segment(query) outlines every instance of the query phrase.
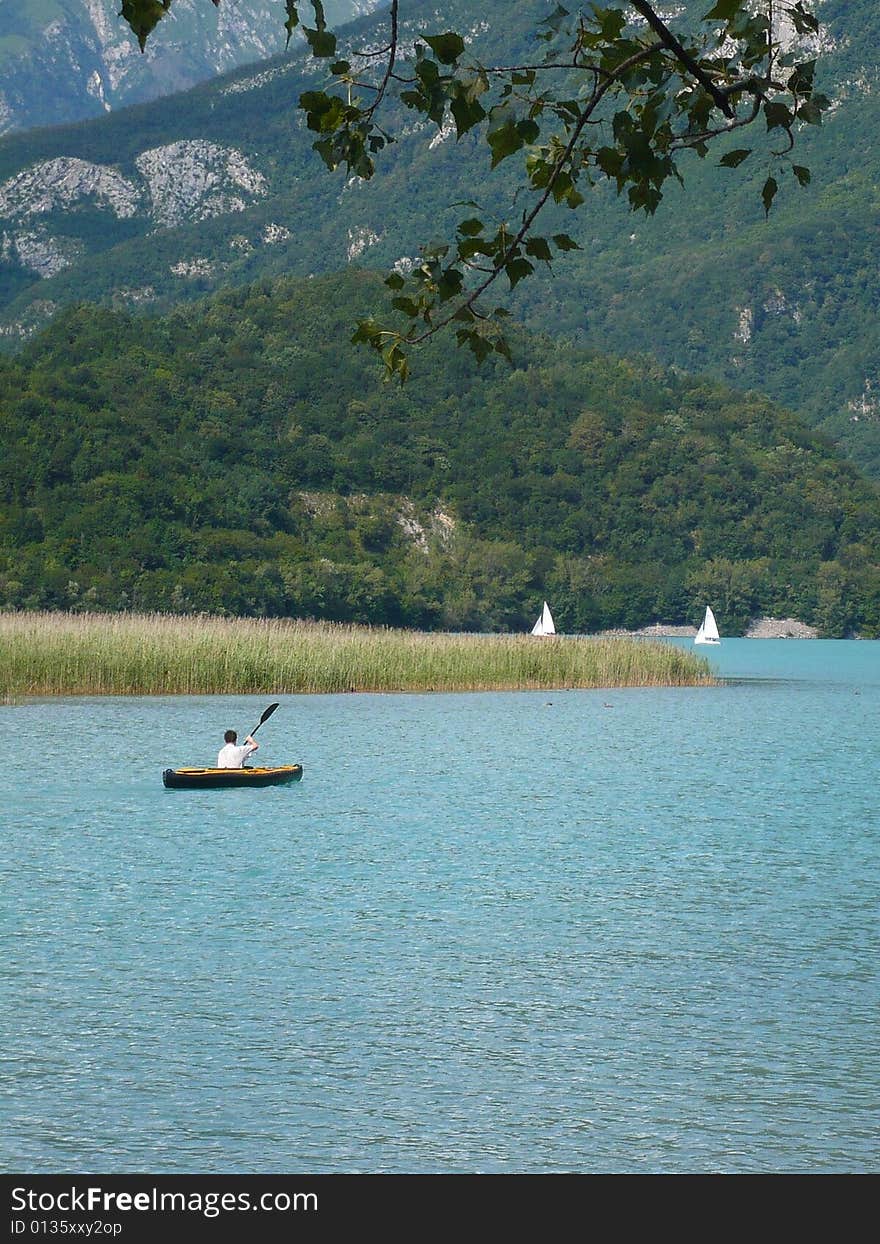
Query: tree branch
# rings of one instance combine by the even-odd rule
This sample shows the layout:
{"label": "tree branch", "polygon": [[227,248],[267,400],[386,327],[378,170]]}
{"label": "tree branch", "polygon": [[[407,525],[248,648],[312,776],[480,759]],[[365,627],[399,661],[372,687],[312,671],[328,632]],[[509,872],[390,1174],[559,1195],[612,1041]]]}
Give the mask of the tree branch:
{"label": "tree branch", "polygon": [[526,215],[520,228],[497,261],[490,274],[479,286],[446,317],[431,326],[428,331],[406,339],[408,344],[417,344],[429,338],[452,322],[461,311],[466,309],[474,313],[474,304],[498,277],[524,240],[533,223],[550,198],[555,184],[561,172],[570,161],[577,141],[599,103],[618,78],[635,65],[655,54],[661,45],[654,42],[625,60],[601,84],[597,85],[590,100],[574,127],[568,143],[556,162],[553,171],[543,192],[530,212]]}
{"label": "tree branch", "polygon": [[386,92],[389,83],[393,76],[397,50],[398,36],[398,10],[399,0],[391,0],[390,11],[391,30],[388,48],[389,57],[385,74],[381,83],[377,89],[376,97],[370,107],[365,110],[365,116],[370,120],[381,102]]}
{"label": "tree branch", "polygon": [[657,15],[652,7],[644,0],[629,0],[633,7],[646,21],[665,47],[669,49],[711,96],[720,110],[732,120],[735,115],[729,100],[716,86],[674,35]]}
{"label": "tree branch", "polygon": [[753,103],[752,110],[747,116],[734,119],[730,124],[722,126],[695,134],[677,136],[670,145],[670,150],[678,150],[685,149],[752,124],[759,114],[762,100],[762,96],[755,96]]}

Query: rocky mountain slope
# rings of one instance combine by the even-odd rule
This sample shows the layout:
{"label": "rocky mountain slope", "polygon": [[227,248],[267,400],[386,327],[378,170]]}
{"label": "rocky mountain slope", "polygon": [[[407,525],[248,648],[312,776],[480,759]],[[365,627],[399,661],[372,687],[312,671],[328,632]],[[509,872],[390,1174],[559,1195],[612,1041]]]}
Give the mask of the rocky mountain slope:
{"label": "rocky mountain slope", "polygon": [[[450,233],[459,214],[455,204],[478,193],[485,213],[509,213],[512,160],[487,179],[479,144],[401,117],[397,142],[383,152],[377,175],[369,184],[326,173],[295,104],[322,76],[297,50],[189,92],[75,127],[10,136],[0,142],[0,340],[13,348],[66,304],[86,298],[114,306],[164,308],[262,275],[326,273],[352,263],[382,268],[411,263],[421,243]],[[693,159],[685,166],[686,188],[670,190],[654,218],[633,217],[607,185],[598,187],[576,217],[567,212],[564,224],[584,248],[559,260],[550,274],[520,284],[511,299],[512,309],[534,329],[548,328],[594,348],[647,355],[687,371],[712,374],[743,389],[757,388],[800,411],[875,477],[880,478],[880,301],[877,272],[880,99],[880,8],[871,0],[820,0],[823,34],[817,46],[822,82],[835,104],[826,125],[807,132],[797,154],[813,171],[812,185],[802,189],[790,178],[765,221],[759,191],[767,167],[757,156],[735,172]],[[538,0],[511,0],[500,23],[472,0],[453,0],[440,6],[415,0],[404,7],[403,42],[409,47],[417,34],[452,27],[466,31],[472,56],[488,61],[534,51],[533,31],[547,7]],[[382,35],[372,16],[350,26],[347,41],[368,47]],[[687,11],[704,12],[706,0],[688,0]]]}
{"label": "rocky mountain slope", "polygon": [[[223,0],[217,9],[209,0],[177,0],[157,29],[143,56],[127,24],[119,17],[119,0],[4,0],[0,9],[0,133],[80,120],[186,88],[235,67],[266,58],[284,49],[283,6],[278,0]],[[330,21],[342,21],[375,7],[375,0],[327,0],[326,8]]]}

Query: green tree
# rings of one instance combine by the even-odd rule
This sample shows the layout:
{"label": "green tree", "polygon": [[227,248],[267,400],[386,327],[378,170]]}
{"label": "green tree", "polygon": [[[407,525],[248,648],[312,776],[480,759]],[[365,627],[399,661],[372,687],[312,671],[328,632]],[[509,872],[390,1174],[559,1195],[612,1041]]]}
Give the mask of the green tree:
{"label": "green tree", "polygon": [[691,599],[693,616],[698,616],[706,603],[711,603],[721,625],[729,631],[739,631],[745,628],[750,618],[756,616],[766,605],[764,594],[773,577],[769,558],[737,561],[724,557],[718,557],[705,562],[688,576],[686,583]]}
{"label": "green tree", "polygon": [[817,574],[817,599],[816,622],[823,634],[832,637],[844,637],[855,631],[858,606],[854,599],[853,587],[846,569],[837,562],[824,562],[819,566]]}
{"label": "green tree", "polygon": [[[351,272],[308,281],[280,280],[262,312],[264,336],[246,369],[230,369],[227,343],[242,339],[237,321],[251,316],[251,293],[227,293],[159,320],[109,316],[86,307],[66,312],[18,358],[0,363],[0,605],[17,608],[204,610],[238,614],[284,614],[456,629],[526,630],[547,596],[560,631],[590,631],[660,622],[695,624],[709,602],[728,636],[756,615],[795,616],[832,634],[880,631],[880,503],[875,489],[792,416],[753,394],[743,395],[654,366],[623,363],[523,336],[522,365],[512,370],[498,357],[480,367],[466,351],[453,357],[461,375],[449,382],[449,351],[439,339],[423,348],[417,386],[371,385],[371,358],[347,349],[341,314],[368,315],[384,296],[375,274]],[[312,396],[272,407],[262,398],[292,380],[273,342],[284,333],[310,359]],[[237,453],[215,455],[202,409],[226,392],[236,415]],[[171,377],[158,404],[146,384],[119,383],[139,370]],[[323,438],[333,480],[320,484],[319,457],[299,453],[310,437]],[[89,385],[65,397],[77,359],[88,358]],[[210,362],[198,361],[204,340],[212,340]]]}
{"label": "green tree", "polygon": [[[387,278],[398,322],[361,321],[354,337],[380,352],[388,374],[407,377],[409,348],[449,326],[480,361],[495,352],[509,357],[504,306],[490,306],[486,299],[501,276],[513,287],[541,266],[580,246],[567,232],[538,233],[553,204],[576,210],[592,202],[590,188],[608,180],[636,212],[654,213],[670,178],[681,181],[680,155],[687,150],[702,158],[721,145],[720,165],[733,170],[753,155],[754,147],[732,147],[726,136],[763,125],[770,142],[759,143],[767,167],[760,197],[768,213],[784,178],[807,185],[810,170],[791,159],[799,126],[819,124],[829,100],[814,89],[815,55],[789,49],[818,32],[818,22],[802,0],[717,0],[699,20],[666,17],[648,0],[572,13],[560,4],[536,31],[543,53],[516,65],[483,65],[468,55],[466,35],[456,31],[421,32],[411,55],[403,52],[401,0],[390,0],[387,42],[378,50],[341,51],[337,35],[328,28],[321,0],[285,0],[288,37],[300,26],[314,59],[327,67],[328,85],[302,93],[299,101],[318,153],[331,171],[344,166],[349,176],[370,179],[378,156],[393,139],[390,124],[401,121],[401,105],[440,130],[452,125],[458,139],[473,131],[485,139],[491,171],[515,155],[522,160],[516,207],[509,220],[484,220],[478,203],[467,203],[452,241],[426,246],[409,277],[393,271]],[[123,0],[121,13],[144,46],[152,30],[171,8],[172,0]]]}

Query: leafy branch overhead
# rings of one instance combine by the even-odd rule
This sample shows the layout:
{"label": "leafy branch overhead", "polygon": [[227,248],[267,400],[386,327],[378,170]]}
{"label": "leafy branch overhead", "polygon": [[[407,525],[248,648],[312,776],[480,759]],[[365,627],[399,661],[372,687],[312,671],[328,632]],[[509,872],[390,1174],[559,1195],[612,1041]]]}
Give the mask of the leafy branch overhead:
{"label": "leafy branch overhead", "polygon": [[[802,186],[810,183],[810,170],[791,159],[799,126],[820,124],[829,100],[814,88],[815,56],[796,50],[818,33],[818,21],[802,0],[717,0],[699,20],[666,17],[648,0],[629,0],[628,5],[570,11],[560,4],[535,30],[535,54],[518,65],[486,65],[469,53],[466,35],[455,31],[424,32],[404,50],[401,37],[401,4],[391,0],[383,46],[341,56],[319,0],[285,0],[288,38],[300,27],[313,57],[327,65],[327,84],[299,98],[317,151],[331,171],[343,166],[349,175],[369,180],[382,150],[393,140],[386,117],[401,105],[435,128],[453,127],[458,140],[472,131],[485,137],[491,170],[515,155],[523,162],[519,185],[530,195],[511,220],[484,222],[473,203],[448,243],[423,247],[421,260],[406,277],[394,271],[386,279],[404,327],[362,322],[354,337],[380,352],[388,374],[406,379],[408,349],[450,325],[480,361],[494,352],[509,356],[503,328],[504,307],[488,308],[486,298],[501,276],[510,288],[579,243],[566,232],[538,234],[539,218],[548,205],[582,209],[592,186],[609,180],[633,210],[654,214],[670,177],[680,182],[679,155],[690,150],[703,159],[727,135],[762,122],[774,141],[761,157],[767,164],[760,197],[767,214],[786,174]],[[142,44],[170,7],[172,0],[123,0],[122,13]],[[725,141],[719,165],[736,170],[754,151],[754,146],[731,149]]]}

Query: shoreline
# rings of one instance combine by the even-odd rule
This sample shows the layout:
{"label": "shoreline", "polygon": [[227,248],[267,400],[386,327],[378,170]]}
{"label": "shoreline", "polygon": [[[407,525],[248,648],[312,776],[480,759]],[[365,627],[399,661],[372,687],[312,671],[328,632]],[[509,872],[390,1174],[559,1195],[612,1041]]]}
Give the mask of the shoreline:
{"label": "shoreline", "polygon": [[[817,629],[793,618],[782,618],[763,617],[752,620],[743,636],[728,636],[728,638],[771,639],[816,639],[820,637]],[[696,626],[669,624],[658,622],[635,630],[615,629],[598,632],[599,638],[688,638],[693,639],[697,632]]]}

